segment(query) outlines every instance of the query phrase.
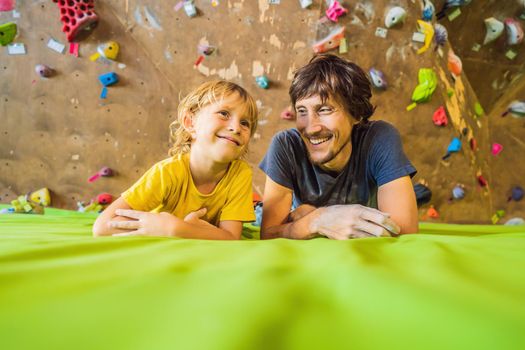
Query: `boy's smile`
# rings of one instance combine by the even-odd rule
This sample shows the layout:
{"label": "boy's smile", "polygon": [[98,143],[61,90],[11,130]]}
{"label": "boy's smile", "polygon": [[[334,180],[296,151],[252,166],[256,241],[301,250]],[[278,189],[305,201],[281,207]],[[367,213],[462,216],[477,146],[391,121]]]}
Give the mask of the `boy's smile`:
{"label": "boy's smile", "polygon": [[234,144],[237,146],[241,146],[240,141],[232,137],[228,136],[224,136],[218,135],[217,137],[222,139],[226,141],[227,142]]}

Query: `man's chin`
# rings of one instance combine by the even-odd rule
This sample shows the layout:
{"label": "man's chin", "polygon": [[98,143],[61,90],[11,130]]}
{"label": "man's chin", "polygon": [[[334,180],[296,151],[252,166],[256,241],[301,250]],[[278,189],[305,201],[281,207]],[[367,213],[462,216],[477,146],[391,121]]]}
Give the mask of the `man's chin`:
{"label": "man's chin", "polygon": [[330,153],[322,155],[316,155],[312,156],[312,154],[308,153],[308,157],[310,161],[313,165],[320,166],[321,166],[327,163],[333,159],[333,155],[330,151]]}

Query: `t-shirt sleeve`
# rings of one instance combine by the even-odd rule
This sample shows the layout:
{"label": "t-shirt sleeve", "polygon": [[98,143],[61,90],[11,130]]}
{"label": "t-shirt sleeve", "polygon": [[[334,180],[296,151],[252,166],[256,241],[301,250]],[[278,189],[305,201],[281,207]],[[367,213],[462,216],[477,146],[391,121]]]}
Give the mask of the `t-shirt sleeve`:
{"label": "t-shirt sleeve", "polygon": [[291,147],[287,145],[285,132],[281,132],[274,136],[266,153],[259,165],[260,169],[275,182],[290,189],[293,189],[293,185],[292,181],[293,177],[292,163],[290,159],[292,155]]}
{"label": "t-shirt sleeve", "polygon": [[241,163],[241,165],[237,171],[237,174],[232,174],[232,182],[229,187],[228,197],[220,215],[219,221],[234,221],[251,222],[255,221],[255,214],[253,206],[252,181],[252,169],[245,163]]}
{"label": "t-shirt sleeve", "polygon": [[136,210],[145,211],[151,211],[157,208],[163,204],[165,194],[169,193],[173,184],[173,180],[169,172],[161,161],[147,171],[138,181],[122,194],[122,196],[126,203]]}
{"label": "t-shirt sleeve", "polygon": [[371,147],[371,155],[370,170],[376,182],[378,187],[401,177],[409,175],[411,178],[415,175],[417,171],[411,163],[404,152],[400,134],[394,126],[386,122],[378,122],[375,126],[375,130]]}

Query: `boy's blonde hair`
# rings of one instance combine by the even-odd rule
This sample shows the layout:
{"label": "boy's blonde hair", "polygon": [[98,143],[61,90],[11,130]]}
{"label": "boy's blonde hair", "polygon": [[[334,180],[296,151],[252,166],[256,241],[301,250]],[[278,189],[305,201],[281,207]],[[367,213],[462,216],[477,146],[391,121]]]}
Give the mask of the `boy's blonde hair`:
{"label": "boy's blonde hair", "polygon": [[250,134],[252,137],[257,128],[258,114],[257,107],[255,101],[249,93],[243,88],[235,83],[221,80],[207,82],[202,84],[183,98],[178,107],[178,119],[170,124],[170,142],[173,144],[169,151],[170,156],[188,153],[190,150],[192,138],[190,133],[183,127],[184,123],[184,119],[187,114],[195,115],[201,109],[210,104],[216,103],[225,97],[234,93],[238,94],[245,105],[250,122]]}

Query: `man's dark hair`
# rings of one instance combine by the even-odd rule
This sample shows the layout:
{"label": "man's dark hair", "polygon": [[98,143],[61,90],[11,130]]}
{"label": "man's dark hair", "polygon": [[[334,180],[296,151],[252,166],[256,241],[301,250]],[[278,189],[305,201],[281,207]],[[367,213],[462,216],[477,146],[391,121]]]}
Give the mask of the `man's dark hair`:
{"label": "man's dark hair", "polygon": [[298,100],[310,97],[318,94],[324,104],[330,97],[335,98],[337,102],[341,103],[349,114],[358,121],[366,121],[374,113],[375,107],[371,104],[370,99],[372,95],[370,82],[366,74],[358,65],[331,54],[320,54],[313,57],[308,64],[296,71],[289,92],[293,107]]}

